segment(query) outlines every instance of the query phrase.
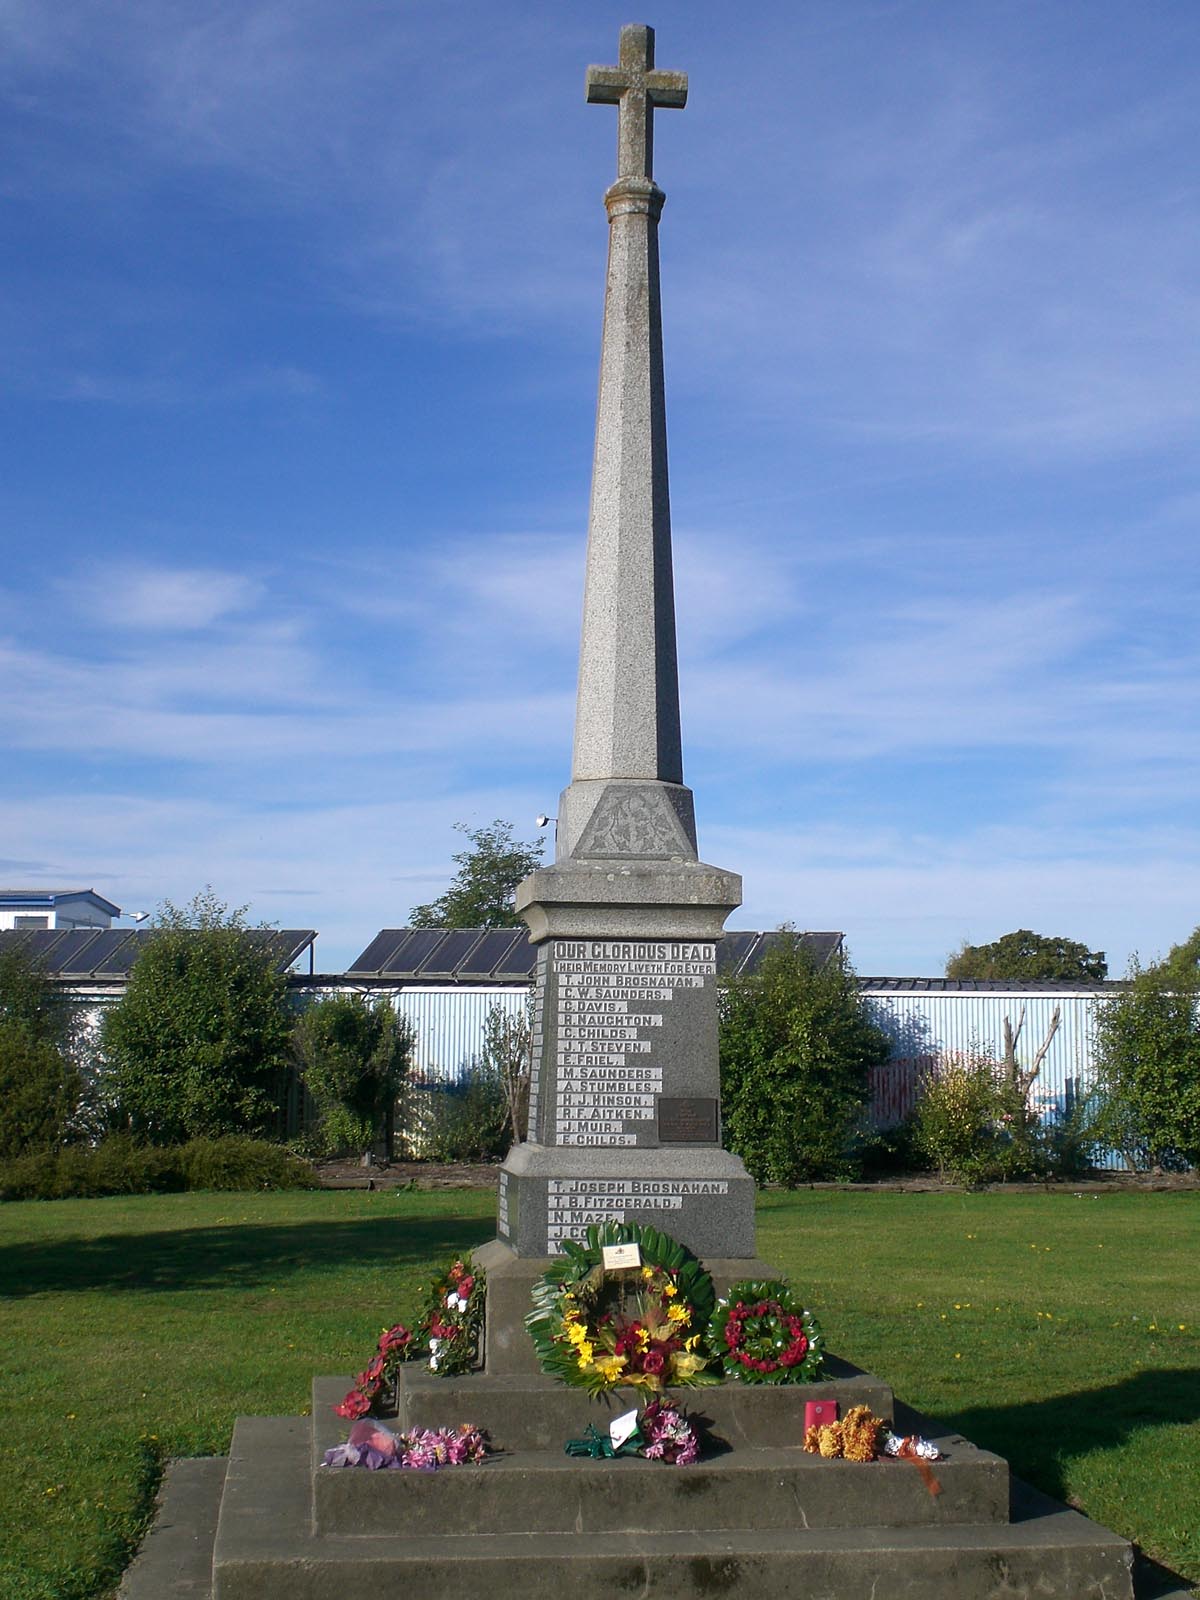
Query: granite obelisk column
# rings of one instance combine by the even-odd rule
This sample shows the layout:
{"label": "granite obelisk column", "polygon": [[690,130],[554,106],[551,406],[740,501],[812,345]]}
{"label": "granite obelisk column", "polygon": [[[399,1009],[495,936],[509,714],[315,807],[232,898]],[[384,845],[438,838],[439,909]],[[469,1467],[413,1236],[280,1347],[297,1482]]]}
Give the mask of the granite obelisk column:
{"label": "granite obelisk column", "polygon": [[535,994],[535,1056],[529,1142],[513,1148],[502,1169],[499,1237],[518,1258],[544,1258],[595,1221],[611,1218],[650,1222],[710,1260],[754,1257],[753,1185],[741,1162],[721,1147],[715,981],[717,945],[727,914],[741,901],[740,877],[698,861],[691,791],[683,785],[669,506],[657,227],[665,198],[652,176],[653,112],[686,104],[687,76],[655,69],[653,30],[631,25],[621,30],[619,65],[587,72],[587,99],[618,106],[618,177],[606,193],[609,246],[572,777],[560,800],[556,860],[521,884],[516,902],[539,949]]}

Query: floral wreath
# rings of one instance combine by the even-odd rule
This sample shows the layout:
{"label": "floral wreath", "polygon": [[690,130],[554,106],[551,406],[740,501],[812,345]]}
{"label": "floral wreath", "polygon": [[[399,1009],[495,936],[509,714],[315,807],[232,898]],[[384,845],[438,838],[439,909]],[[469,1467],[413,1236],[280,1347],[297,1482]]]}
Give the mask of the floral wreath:
{"label": "floral wreath", "polygon": [[484,1273],[456,1259],[428,1291],[426,1309],[419,1326],[427,1344],[429,1369],[443,1377],[468,1371],[477,1364],[484,1317]]}
{"label": "floral wreath", "polygon": [[484,1317],[485,1276],[481,1268],[473,1268],[457,1258],[426,1292],[426,1307],[413,1331],[399,1323],[381,1332],[376,1351],[342,1402],[333,1408],[337,1414],[353,1421],[364,1417],[382,1402],[404,1362],[425,1358],[430,1370],[444,1377],[467,1371],[476,1365]]}
{"label": "floral wreath", "polygon": [[[701,1344],[716,1299],[711,1279],[696,1257],[666,1234],[633,1223],[609,1221],[586,1228],[585,1242],[562,1240],[560,1257],[533,1287],[534,1308],[525,1319],[543,1372],[596,1395],[618,1387],[638,1387],[654,1391],[720,1381],[705,1371],[710,1361]],[[621,1268],[605,1268],[603,1250],[613,1245],[637,1245],[640,1264]]]}
{"label": "floral wreath", "polygon": [[708,1342],[715,1360],[720,1362],[726,1374],[746,1382],[775,1384],[812,1381],[819,1376],[825,1344],[817,1319],[796,1300],[787,1282],[776,1280],[735,1283],[718,1302],[709,1330]]}
{"label": "floral wreath", "polygon": [[413,1344],[413,1333],[402,1324],[398,1323],[383,1331],[379,1338],[376,1351],[362,1372],[356,1376],[352,1387],[341,1402],[334,1407],[336,1414],[353,1421],[366,1417],[374,1405],[379,1401],[395,1378],[400,1364],[410,1358]]}

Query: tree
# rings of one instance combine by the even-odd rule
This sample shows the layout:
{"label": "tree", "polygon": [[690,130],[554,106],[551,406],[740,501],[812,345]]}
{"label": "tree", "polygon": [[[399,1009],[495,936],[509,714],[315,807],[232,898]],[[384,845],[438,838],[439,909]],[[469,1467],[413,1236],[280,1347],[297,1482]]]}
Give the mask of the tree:
{"label": "tree", "polygon": [[868,1095],[868,1073],[890,1055],[890,1041],[872,1022],[848,960],[838,956],[819,966],[800,936],[787,927],[752,975],[722,979],[720,998],[720,1063],[725,1132],[729,1147],[741,1157],[756,1181],[791,1185],[804,1180],[844,1175],[848,1168],[848,1151]]}
{"label": "tree", "polygon": [[1160,966],[1175,984],[1187,986],[1196,984],[1200,977],[1200,927],[1196,927],[1187,939],[1173,946]]}
{"label": "tree", "polygon": [[365,1153],[382,1134],[389,1159],[392,1153],[393,1109],[408,1076],[416,1037],[411,1022],[397,1014],[386,998],[373,1002],[358,994],[339,994],[317,1001],[302,1014],[294,1028],[293,1043],[306,1085],[316,1104],[328,1153],[349,1149]]}
{"label": "tree", "polygon": [[965,943],[960,950],[948,957],[945,976],[956,979],[1005,980],[1020,982],[1058,981],[1103,982],[1108,974],[1104,952],[1092,952],[1086,945],[1060,937],[1041,936],[1025,928],[1005,935],[989,944],[974,946]]}
{"label": "tree", "polygon": [[0,954],[0,1160],[59,1145],[69,1133],[82,1095],[82,1079],[75,1057],[79,1038],[78,1011],[46,976],[21,943],[15,941]]}
{"label": "tree", "polygon": [[1028,1069],[1022,1067],[1018,1061],[1017,1048],[1026,1018],[1026,1008],[1022,1006],[1015,1029],[1008,1015],[1003,1018],[1003,1033],[1004,1045],[1001,1067],[1012,1101],[1027,1113],[1028,1096],[1053,1041],[1061,1025],[1061,1007],[1056,1006],[1041,1042]]}
{"label": "tree", "polygon": [[20,1025],[33,1039],[50,1044],[68,1057],[78,1048],[80,1029],[79,1011],[75,1003],[52,982],[18,937],[0,951],[0,1022]]}
{"label": "tree", "polygon": [[540,865],[545,836],[528,843],[513,839],[512,823],[497,819],[491,825],[472,830],[464,823],[455,823],[455,829],[466,836],[472,847],[451,857],[459,869],[449,888],[436,901],[413,908],[408,919],[412,927],[483,928],[518,927],[523,925],[513,906],[516,886]]}
{"label": "tree", "polygon": [[498,1002],[489,1009],[485,1021],[482,1058],[485,1069],[495,1075],[501,1086],[514,1145],[523,1142],[527,1135],[529,1099],[532,1064],[532,1035],[528,1003],[520,1012],[512,1013]]}
{"label": "tree", "polygon": [[1129,988],[1096,1009],[1096,1084],[1100,1099],[1096,1131],[1106,1144],[1121,1150],[1135,1170],[1160,1170],[1200,1164],[1200,978],[1176,959],[1174,950],[1164,963],[1144,969],[1132,962]]}
{"label": "tree", "polygon": [[115,1122],[154,1145],[237,1133],[271,1137],[277,1131],[282,1089],[290,1059],[290,1027],[284,975],[276,969],[264,931],[247,927],[244,908],[232,911],[207,888],[182,909],[165,902],[132,969],[124,995],[103,1020],[101,1040]]}

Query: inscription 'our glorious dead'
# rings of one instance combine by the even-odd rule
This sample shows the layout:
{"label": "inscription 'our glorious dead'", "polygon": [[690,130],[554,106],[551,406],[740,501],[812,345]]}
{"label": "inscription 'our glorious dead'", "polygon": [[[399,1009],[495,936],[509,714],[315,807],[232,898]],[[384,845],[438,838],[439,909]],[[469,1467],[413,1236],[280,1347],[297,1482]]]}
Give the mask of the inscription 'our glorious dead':
{"label": "inscription 'our glorious dead'", "polygon": [[[656,1099],[664,1090],[664,1063],[659,1045],[670,1031],[671,1011],[679,996],[704,988],[716,974],[716,943],[678,941],[556,940],[549,949],[539,983],[541,1006],[536,1021],[539,1041],[551,1030],[554,1091],[551,1137],[557,1144],[581,1146],[627,1146],[650,1141],[656,1121]],[[554,994],[552,1014],[547,1015],[546,998]]]}

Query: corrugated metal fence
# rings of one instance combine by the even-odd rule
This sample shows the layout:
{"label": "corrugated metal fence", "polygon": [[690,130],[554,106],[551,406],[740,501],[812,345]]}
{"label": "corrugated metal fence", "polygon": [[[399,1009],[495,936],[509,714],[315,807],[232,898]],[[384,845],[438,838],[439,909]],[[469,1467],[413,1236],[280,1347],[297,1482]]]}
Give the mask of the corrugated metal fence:
{"label": "corrugated metal fence", "polygon": [[[1003,1026],[1006,1015],[1015,1027],[1024,1015],[1017,1053],[1023,1064],[1030,1062],[1046,1035],[1056,1008],[1061,1012],[1060,1025],[1043,1062],[1030,1099],[1046,1113],[1062,1115],[1091,1082],[1095,1007],[1107,998],[1100,992],[1010,992],[874,988],[863,986],[873,1019],[893,1041],[892,1057],[874,1076],[872,1100],[875,1118],[882,1127],[896,1124],[912,1109],[919,1074],[942,1053],[981,1050],[999,1058],[1003,1049]],[[523,1009],[529,992],[524,985],[376,987],[413,1024],[417,1035],[415,1066],[420,1078],[450,1084],[460,1081],[470,1061],[481,1052],[486,1014],[497,1003],[512,1015]]]}
{"label": "corrugated metal fence", "polygon": [[[979,1050],[998,1058],[1002,1054],[1004,1017],[1016,1025],[1025,1014],[1017,1052],[1022,1065],[1030,1063],[1045,1036],[1057,1007],[1062,1018],[1031,1093],[1031,1103],[1047,1117],[1063,1116],[1093,1081],[1094,1017],[1109,996],[1100,991],[970,991],[945,988],[941,979],[927,989],[915,986],[922,979],[862,986],[874,1019],[893,1041],[892,1057],[875,1073],[872,1083],[872,1115],[878,1126],[893,1126],[912,1110],[919,1077],[942,1053]],[[431,1086],[457,1084],[481,1049],[487,1012],[496,1004],[512,1015],[524,1008],[529,992],[524,984],[489,985],[389,986],[375,983],[370,991],[385,996],[416,1028],[415,1078]],[[352,981],[308,987],[302,981],[290,985],[296,1001],[361,988]],[[1104,1164],[1121,1166],[1120,1158],[1112,1154]],[[96,1007],[100,996],[88,995],[85,1002]]]}
{"label": "corrugated metal fence", "polygon": [[1005,1017],[1015,1029],[1023,1015],[1024,1021],[1017,1045],[1017,1057],[1024,1067],[1031,1063],[1051,1026],[1057,1008],[1061,1019],[1031,1091],[1031,1104],[1049,1115],[1063,1116],[1092,1080],[1095,1007],[1105,999],[1096,993],[966,992],[897,992],[865,989],[874,1021],[893,1039],[893,1056],[874,1076],[872,1102],[876,1123],[886,1128],[902,1120],[913,1108],[919,1076],[945,1052],[983,1052],[998,1059],[1002,1056]]}
{"label": "corrugated metal fence", "polygon": [[425,1081],[450,1084],[460,1082],[470,1062],[482,1049],[487,1012],[499,1004],[507,1014],[516,1015],[526,1006],[528,992],[523,986],[456,988],[404,988],[388,996],[398,1012],[410,1021],[416,1030],[415,1075]]}
{"label": "corrugated metal fence", "polygon": [[327,982],[311,989],[301,981],[290,988],[299,1005],[334,994],[364,992],[378,999],[384,998],[413,1025],[416,1036],[412,1075],[419,1081],[450,1086],[463,1080],[473,1059],[482,1052],[485,1024],[489,1010],[498,1005],[510,1016],[523,1011],[530,991],[524,984],[492,985],[390,986],[376,982],[368,988],[350,982],[332,985]]}

